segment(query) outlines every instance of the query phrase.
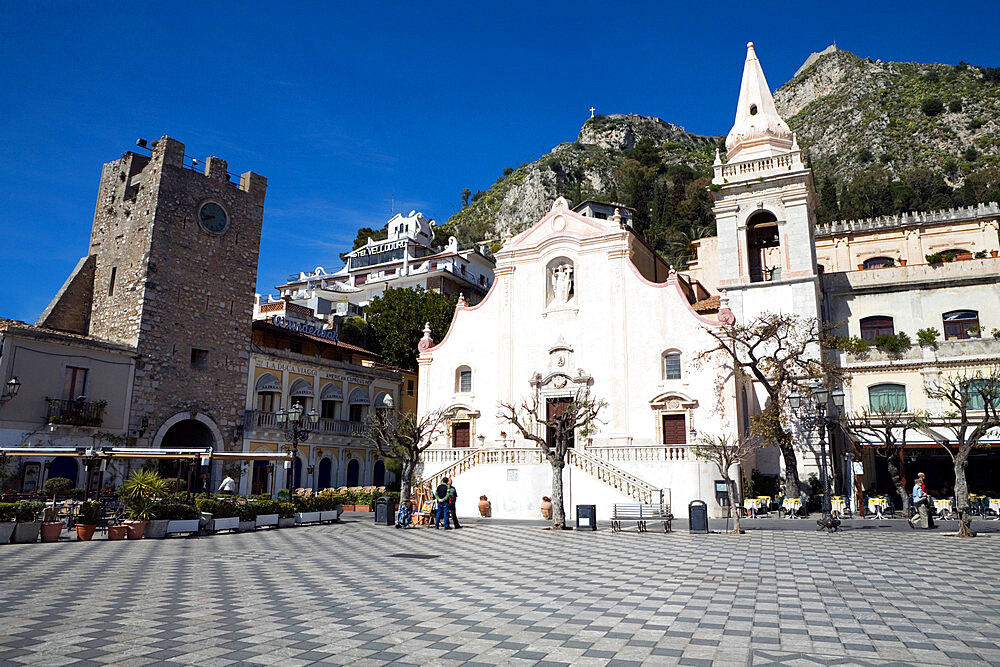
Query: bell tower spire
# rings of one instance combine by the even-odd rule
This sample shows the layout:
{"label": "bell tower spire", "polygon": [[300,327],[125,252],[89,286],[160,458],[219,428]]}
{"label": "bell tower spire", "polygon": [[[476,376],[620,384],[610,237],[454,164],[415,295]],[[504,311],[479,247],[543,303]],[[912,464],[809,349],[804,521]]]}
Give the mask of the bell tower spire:
{"label": "bell tower spire", "polygon": [[785,154],[792,150],[793,138],[792,132],[777,112],[772,95],[754,49],[753,42],[748,42],[746,59],[734,124],[726,139],[727,157],[729,162],[751,160]]}

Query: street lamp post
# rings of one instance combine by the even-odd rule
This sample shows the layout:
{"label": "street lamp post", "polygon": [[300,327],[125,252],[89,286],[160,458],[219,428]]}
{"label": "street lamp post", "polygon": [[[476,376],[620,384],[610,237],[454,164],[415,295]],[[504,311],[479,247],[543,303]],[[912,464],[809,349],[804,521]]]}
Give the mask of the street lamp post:
{"label": "street lamp post", "polygon": [[283,409],[279,410],[276,416],[276,421],[283,432],[292,442],[292,449],[293,457],[286,481],[290,496],[294,491],[294,469],[297,459],[299,443],[307,440],[314,426],[319,421],[319,416],[315,409],[311,409],[306,415],[307,419],[302,421],[304,407],[296,402],[287,412]]}
{"label": "street lamp post", "polygon": [[[821,466],[820,471],[823,494],[822,514],[825,520],[831,516],[831,495],[829,485],[828,460],[826,447],[828,426],[833,416],[827,418],[828,402],[832,397],[833,407],[831,411],[831,416],[843,406],[844,396],[843,390],[839,387],[831,393],[819,380],[812,382],[809,388],[810,398],[814,408],[818,415],[818,426],[821,460]],[[789,397],[790,408],[797,409],[801,406],[803,397],[794,391]]]}

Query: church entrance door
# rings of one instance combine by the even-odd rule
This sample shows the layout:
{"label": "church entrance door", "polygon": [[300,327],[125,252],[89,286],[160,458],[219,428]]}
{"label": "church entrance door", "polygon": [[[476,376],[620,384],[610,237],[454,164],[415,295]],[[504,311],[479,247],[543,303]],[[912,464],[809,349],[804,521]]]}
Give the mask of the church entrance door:
{"label": "church entrance door", "polygon": [[[562,416],[573,401],[571,397],[546,398],[546,419],[549,420]],[[550,447],[555,447],[555,429],[551,427],[547,427],[547,441]],[[568,433],[568,440],[567,447],[571,448],[575,446],[575,432]]]}

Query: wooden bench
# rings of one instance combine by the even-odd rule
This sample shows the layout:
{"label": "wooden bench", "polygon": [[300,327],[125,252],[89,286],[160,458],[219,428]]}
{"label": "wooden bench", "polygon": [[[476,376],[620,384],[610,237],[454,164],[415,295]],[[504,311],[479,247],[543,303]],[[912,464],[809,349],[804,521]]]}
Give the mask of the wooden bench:
{"label": "wooden bench", "polygon": [[668,508],[658,504],[613,504],[613,514],[611,518],[613,532],[621,532],[621,521],[636,521],[638,532],[647,532],[647,522],[651,521],[662,522],[665,534],[671,532],[671,524],[673,517]]}

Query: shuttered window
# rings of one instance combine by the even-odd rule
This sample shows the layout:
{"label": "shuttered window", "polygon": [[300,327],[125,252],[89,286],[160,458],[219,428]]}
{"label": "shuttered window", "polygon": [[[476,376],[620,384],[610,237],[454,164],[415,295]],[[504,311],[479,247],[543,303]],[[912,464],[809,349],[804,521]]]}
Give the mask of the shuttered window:
{"label": "shuttered window", "polygon": [[870,407],[871,412],[891,412],[900,413],[905,412],[907,408],[906,403],[905,386],[897,384],[882,384],[869,387]]}
{"label": "shuttered window", "polygon": [[663,422],[663,444],[687,444],[687,435],[685,414],[668,414],[662,416]]}

